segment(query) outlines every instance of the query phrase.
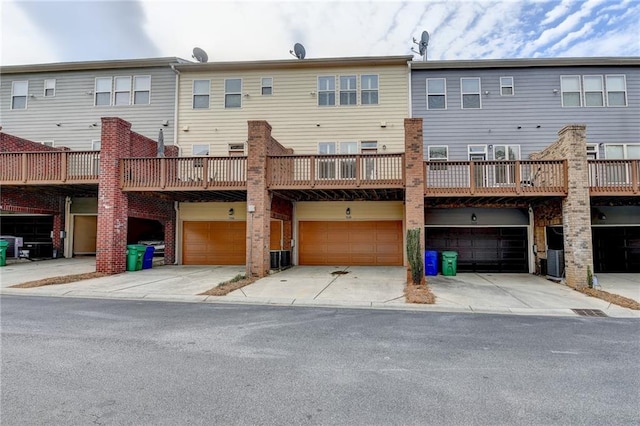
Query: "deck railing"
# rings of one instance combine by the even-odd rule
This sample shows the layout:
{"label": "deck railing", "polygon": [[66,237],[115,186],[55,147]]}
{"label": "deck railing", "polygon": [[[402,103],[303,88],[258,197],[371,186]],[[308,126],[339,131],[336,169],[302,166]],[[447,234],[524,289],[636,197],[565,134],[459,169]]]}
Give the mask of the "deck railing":
{"label": "deck railing", "polygon": [[91,184],[98,183],[100,151],[47,151],[45,152],[32,152],[0,153],[0,183],[5,184],[78,184],[87,183]]}
{"label": "deck railing", "polygon": [[589,171],[590,193],[593,195],[620,195],[639,194],[640,160],[589,160],[588,165]]}
{"label": "deck railing", "polygon": [[404,184],[404,154],[399,154],[325,155],[292,155],[270,156],[268,163],[268,184],[270,188],[291,189],[303,189],[314,188],[318,189],[357,188],[402,188]]}
{"label": "deck railing", "polygon": [[186,157],[164,158],[129,158],[121,160],[120,175],[121,188],[125,190],[150,190],[165,191],[188,190],[224,189],[233,190],[246,188],[247,174],[247,157],[237,157]]}
{"label": "deck railing", "polygon": [[514,195],[527,196],[561,196],[567,193],[567,168],[565,160],[535,161],[524,160],[519,161],[429,161],[424,163],[425,181],[425,194],[429,196],[510,196]]}

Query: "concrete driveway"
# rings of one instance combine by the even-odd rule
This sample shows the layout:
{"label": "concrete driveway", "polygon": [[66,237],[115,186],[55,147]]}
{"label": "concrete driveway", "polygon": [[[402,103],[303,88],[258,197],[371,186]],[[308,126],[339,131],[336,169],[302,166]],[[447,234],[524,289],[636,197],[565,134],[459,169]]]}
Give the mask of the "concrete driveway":
{"label": "concrete driveway", "polygon": [[70,258],[54,259],[38,261],[30,261],[26,259],[14,260],[8,260],[6,266],[0,268],[0,288],[4,288],[29,281],[75,274],[95,272],[95,257],[80,257],[78,258]]}

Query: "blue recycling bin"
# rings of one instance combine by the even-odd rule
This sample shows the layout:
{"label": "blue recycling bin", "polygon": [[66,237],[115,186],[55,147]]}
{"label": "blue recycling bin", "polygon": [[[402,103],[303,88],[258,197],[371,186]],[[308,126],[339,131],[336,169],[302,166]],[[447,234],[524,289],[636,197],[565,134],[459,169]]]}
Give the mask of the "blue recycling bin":
{"label": "blue recycling bin", "polygon": [[142,265],[142,269],[148,269],[152,268],[154,254],[155,248],[154,246],[147,246],[144,253]]}
{"label": "blue recycling bin", "polygon": [[438,265],[437,261],[438,257],[438,251],[425,251],[425,276],[436,276],[438,273]]}

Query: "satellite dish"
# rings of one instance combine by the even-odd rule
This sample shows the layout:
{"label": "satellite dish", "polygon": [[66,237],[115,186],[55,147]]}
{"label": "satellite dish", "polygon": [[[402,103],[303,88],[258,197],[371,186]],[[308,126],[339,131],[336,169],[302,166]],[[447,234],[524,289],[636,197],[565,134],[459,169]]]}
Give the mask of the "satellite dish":
{"label": "satellite dish", "polygon": [[198,47],[194,47],[192,57],[196,59],[199,63],[204,63],[208,62],[208,56],[206,52],[202,49]]}
{"label": "satellite dish", "polygon": [[306,54],[306,51],[303,45],[299,43],[295,43],[294,48],[294,50],[290,50],[290,54],[294,55],[297,58],[301,60],[305,58]]}
{"label": "satellite dish", "polygon": [[421,40],[419,44],[419,54],[423,56],[424,56],[425,52],[426,52],[429,40],[429,34],[427,31],[423,31],[421,36]]}

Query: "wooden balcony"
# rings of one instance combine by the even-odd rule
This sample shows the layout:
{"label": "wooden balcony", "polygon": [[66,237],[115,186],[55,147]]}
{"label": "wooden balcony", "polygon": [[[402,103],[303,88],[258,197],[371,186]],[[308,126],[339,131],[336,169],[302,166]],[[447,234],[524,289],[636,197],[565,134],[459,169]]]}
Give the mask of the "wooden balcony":
{"label": "wooden balcony", "polygon": [[80,184],[98,184],[100,152],[96,151],[48,151],[46,152],[34,152],[0,153],[0,185],[47,185]]}
{"label": "wooden balcony", "polygon": [[404,188],[404,153],[392,154],[332,155],[292,155],[270,156],[268,163],[268,185],[270,189],[363,189]]}
{"label": "wooden balcony", "polygon": [[563,196],[567,194],[567,166],[565,160],[537,161],[526,161],[449,161],[445,162],[433,161],[425,162],[424,170],[425,176],[425,195],[433,197],[458,197],[462,196],[481,197],[493,196],[500,197],[523,196]]}
{"label": "wooden balcony", "polygon": [[174,158],[129,158],[121,160],[120,175],[120,188],[125,191],[194,191],[217,190],[246,190],[247,174],[247,157],[176,157]]}
{"label": "wooden balcony", "polygon": [[589,160],[588,165],[589,172],[590,194],[594,196],[610,195],[611,196],[620,196],[639,195],[640,160]]}

